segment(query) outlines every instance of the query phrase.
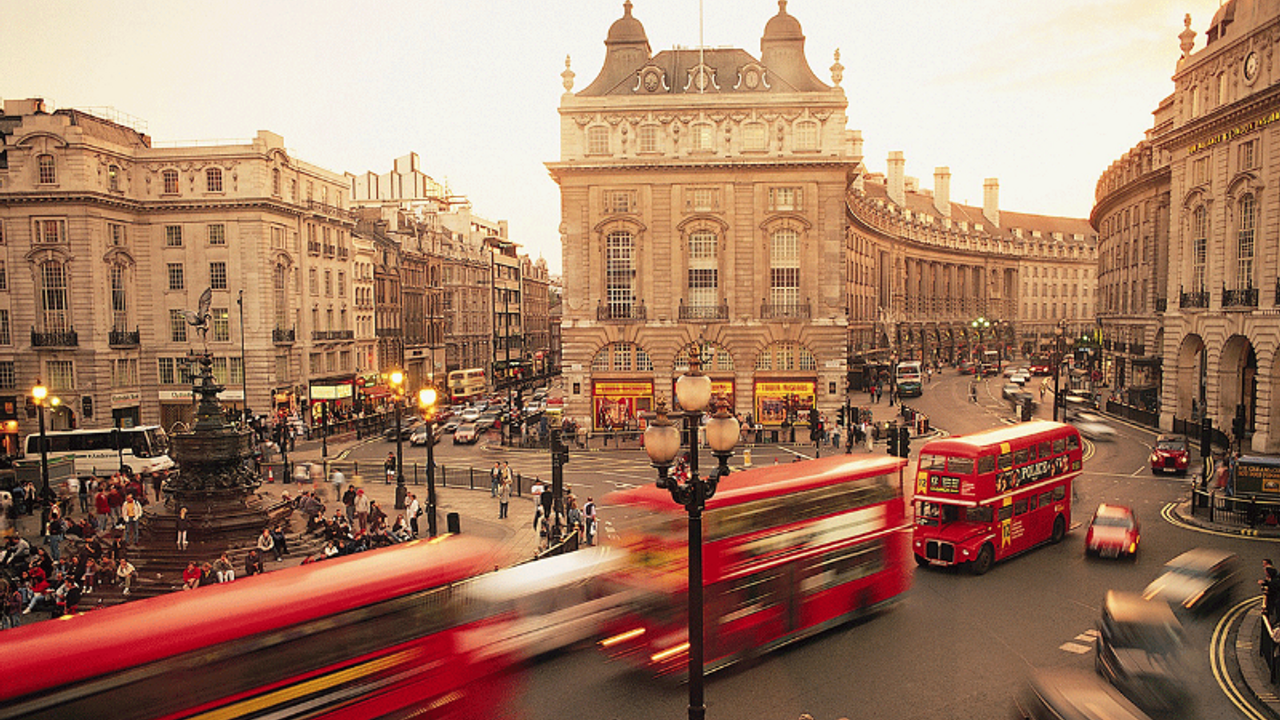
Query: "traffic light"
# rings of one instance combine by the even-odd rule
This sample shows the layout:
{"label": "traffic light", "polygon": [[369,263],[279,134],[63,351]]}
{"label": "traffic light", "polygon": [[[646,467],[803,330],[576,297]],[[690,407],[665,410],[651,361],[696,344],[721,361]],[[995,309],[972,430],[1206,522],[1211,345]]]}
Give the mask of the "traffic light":
{"label": "traffic light", "polygon": [[838,407],[837,418],[838,418],[837,422],[838,426],[845,426],[845,410],[844,406]]}
{"label": "traffic light", "polygon": [[899,436],[897,429],[891,426],[887,428],[888,432],[887,443],[887,454],[894,456],[898,456],[900,434]]}
{"label": "traffic light", "polygon": [[910,446],[910,436],[908,427],[904,426],[898,429],[898,456],[905,458],[909,456]]}
{"label": "traffic light", "polygon": [[1202,420],[1200,440],[1201,444],[1201,457],[1209,457],[1212,453],[1212,442],[1213,432],[1212,419],[1206,415]]}
{"label": "traffic light", "polygon": [[82,397],[82,414],[87,418],[92,418],[94,409],[93,400],[93,396],[86,395]]}

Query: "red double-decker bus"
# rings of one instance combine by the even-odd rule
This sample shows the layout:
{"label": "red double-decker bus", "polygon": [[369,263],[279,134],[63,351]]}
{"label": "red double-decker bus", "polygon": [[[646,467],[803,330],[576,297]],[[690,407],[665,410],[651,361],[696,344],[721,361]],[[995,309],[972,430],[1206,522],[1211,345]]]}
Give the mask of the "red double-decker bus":
{"label": "red double-decker bus", "polygon": [[[876,610],[899,597],[910,586],[909,521],[901,491],[906,461],[898,457],[837,456],[737,472],[722,479],[704,514],[704,567],[705,671],[713,671],[753,653],[765,652]],[[600,645],[613,656],[623,657],[659,675],[686,672],[688,664],[688,528],[686,511],[664,491],[650,485],[609,495],[605,504],[628,508],[636,518],[618,523],[620,541],[633,560],[618,579],[640,590],[642,598]],[[623,508],[615,508],[611,515],[624,516]]]}
{"label": "red double-decker bus", "polygon": [[466,580],[493,567],[494,552],[488,543],[445,536],[175,593],[5,631],[0,662],[0,718],[77,718],[82,719],[291,717],[356,719],[390,717],[470,719],[514,717],[512,661],[475,640],[492,634],[490,624],[503,619],[468,616],[462,588]]}
{"label": "red double-decker bus", "polygon": [[913,547],[917,564],[946,566],[967,563],[974,574],[986,573],[993,563],[1046,542],[1056,543],[1064,537],[1071,518],[1072,483],[1082,470],[1082,446],[1078,432],[1070,425],[1046,421],[1034,421],[991,429],[970,435],[929,441],[921,448],[915,484],[915,523]]}

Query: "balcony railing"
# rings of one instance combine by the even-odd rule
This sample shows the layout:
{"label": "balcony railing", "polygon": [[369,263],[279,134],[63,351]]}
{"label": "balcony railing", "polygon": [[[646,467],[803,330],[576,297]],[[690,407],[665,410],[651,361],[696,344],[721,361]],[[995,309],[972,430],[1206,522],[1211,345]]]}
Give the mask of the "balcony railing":
{"label": "balcony railing", "polygon": [[74,329],[56,332],[41,332],[32,327],[31,336],[31,343],[33,347],[78,347],[78,335]]}
{"label": "balcony railing", "polygon": [[683,320],[727,320],[729,315],[727,303],[723,303],[716,305],[686,305],[682,300],[678,309],[678,319]]}
{"label": "balcony railing", "polygon": [[293,344],[296,340],[296,332],[294,328],[274,328],[272,336],[274,344]]}
{"label": "balcony railing", "polygon": [[306,207],[311,211],[332,217],[344,219],[354,219],[354,212],[325,203],[313,200],[306,200]]}
{"label": "balcony railing", "polygon": [[401,328],[378,328],[375,335],[379,338],[399,338],[402,336],[403,332]]}
{"label": "balcony railing", "polygon": [[811,318],[810,303],[808,301],[801,303],[773,304],[762,302],[760,309],[760,319],[793,319],[806,320]]}
{"label": "balcony railing", "polygon": [[354,330],[330,330],[326,331],[312,331],[312,341],[330,341],[349,340],[354,338]]}
{"label": "balcony railing", "polygon": [[1258,289],[1253,287],[1233,289],[1229,289],[1224,287],[1222,291],[1222,308],[1233,308],[1258,307]]}
{"label": "balcony railing", "polygon": [[1209,304],[1209,292],[1203,291],[1185,292],[1180,293],[1179,308],[1208,308]]}
{"label": "balcony railing", "polygon": [[643,301],[633,304],[597,304],[597,321],[633,322],[647,320],[647,311]]}
{"label": "balcony railing", "polygon": [[140,345],[140,331],[136,329],[134,331],[116,330],[109,331],[109,345],[115,347],[132,347]]}

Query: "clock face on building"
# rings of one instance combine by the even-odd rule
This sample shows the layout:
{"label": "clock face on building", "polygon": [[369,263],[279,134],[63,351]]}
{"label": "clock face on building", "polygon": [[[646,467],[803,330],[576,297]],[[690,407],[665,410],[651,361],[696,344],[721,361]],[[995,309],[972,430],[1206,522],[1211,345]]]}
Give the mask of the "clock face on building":
{"label": "clock face on building", "polygon": [[659,84],[659,80],[657,72],[650,72],[645,75],[644,80],[644,86],[647,91],[652,92],[657,91]]}
{"label": "clock face on building", "polygon": [[1243,66],[1244,76],[1247,81],[1252,81],[1257,77],[1259,66],[1259,60],[1256,52],[1250,52],[1245,58]]}

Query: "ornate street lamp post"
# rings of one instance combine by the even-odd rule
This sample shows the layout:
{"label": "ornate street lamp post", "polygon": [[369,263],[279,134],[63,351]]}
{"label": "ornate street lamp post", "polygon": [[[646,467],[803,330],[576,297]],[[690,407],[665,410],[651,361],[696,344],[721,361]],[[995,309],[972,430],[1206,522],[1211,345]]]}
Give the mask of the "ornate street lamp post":
{"label": "ornate street lamp post", "polygon": [[1063,347],[1065,328],[1065,319],[1059,321],[1054,329],[1055,345],[1054,396],[1052,418],[1055,422],[1059,420],[1059,408],[1061,404],[1060,382],[1061,370],[1064,359],[1064,351]]}
{"label": "ornate street lamp post", "polygon": [[[419,406],[424,413],[427,433],[426,437],[427,457],[427,497],[428,531],[429,537],[435,537],[437,533],[436,504],[435,494],[434,471],[435,467],[434,458],[436,411],[437,391],[432,387],[427,387],[419,390]],[[403,486],[402,481],[398,488],[398,493]]]}
{"label": "ornate street lamp post", "polygon": [[43,496],[47,498],[50,492],[47,450],[47,442],[45,412],[45,402],[48,396],[48,389],[38,378],[31,392],[33,400],[38,410],[38,422],[40,441],[40,449],[42,492]]}
{"label": "ornate street lamp post", "polygon": [[[971,322],[971,326],[978,334],[978,346],[984,345],[985,332],[991,325],[990,321],[983,317],[979,317]],[[974,349],[975,357],[975,361],[980,360],[982,356],[976,356],[977,350],[976,345]]]}
{"label": "ornate street lamp post", "polygon": [[389,375],[389,380],[392,387],[395,410],[396,464],[395,474],[396,476],[395,509],[405,509],[407,492],[403,470],[402,429],[401,424],[402,415],[404,375],[402,371],[396,370]]}
{"label": "ornate street lamp post", "polygon": [[727,464],[739,437],[739,422],[721,405],[706,426],[707,442],[719,462],[715,471],[704,479],[698,472],[698,427],[701,417],[711,398],[712,380],[701,372],[699,359],[695,351],[690,353],[690,371],[677,380],[675,391],[682,412],[677,414],[683,419],[689,450],[689,479],[683,483],[667,474],[680,449],[682,435],[670,418],[664,401],[659,399],[656,418],[645,431],[645,449],[658,473],[657,488],[669,490],[674,501],[684,506],[688,514],[688,550],[689,554],[688,611],[689,639],[688,643],[689,697],[688,717],[692,720],[705,719],[704,684],[703,574],[702,569],[702,514],[706,501],[714,495],[719,479],[730,472]]}

